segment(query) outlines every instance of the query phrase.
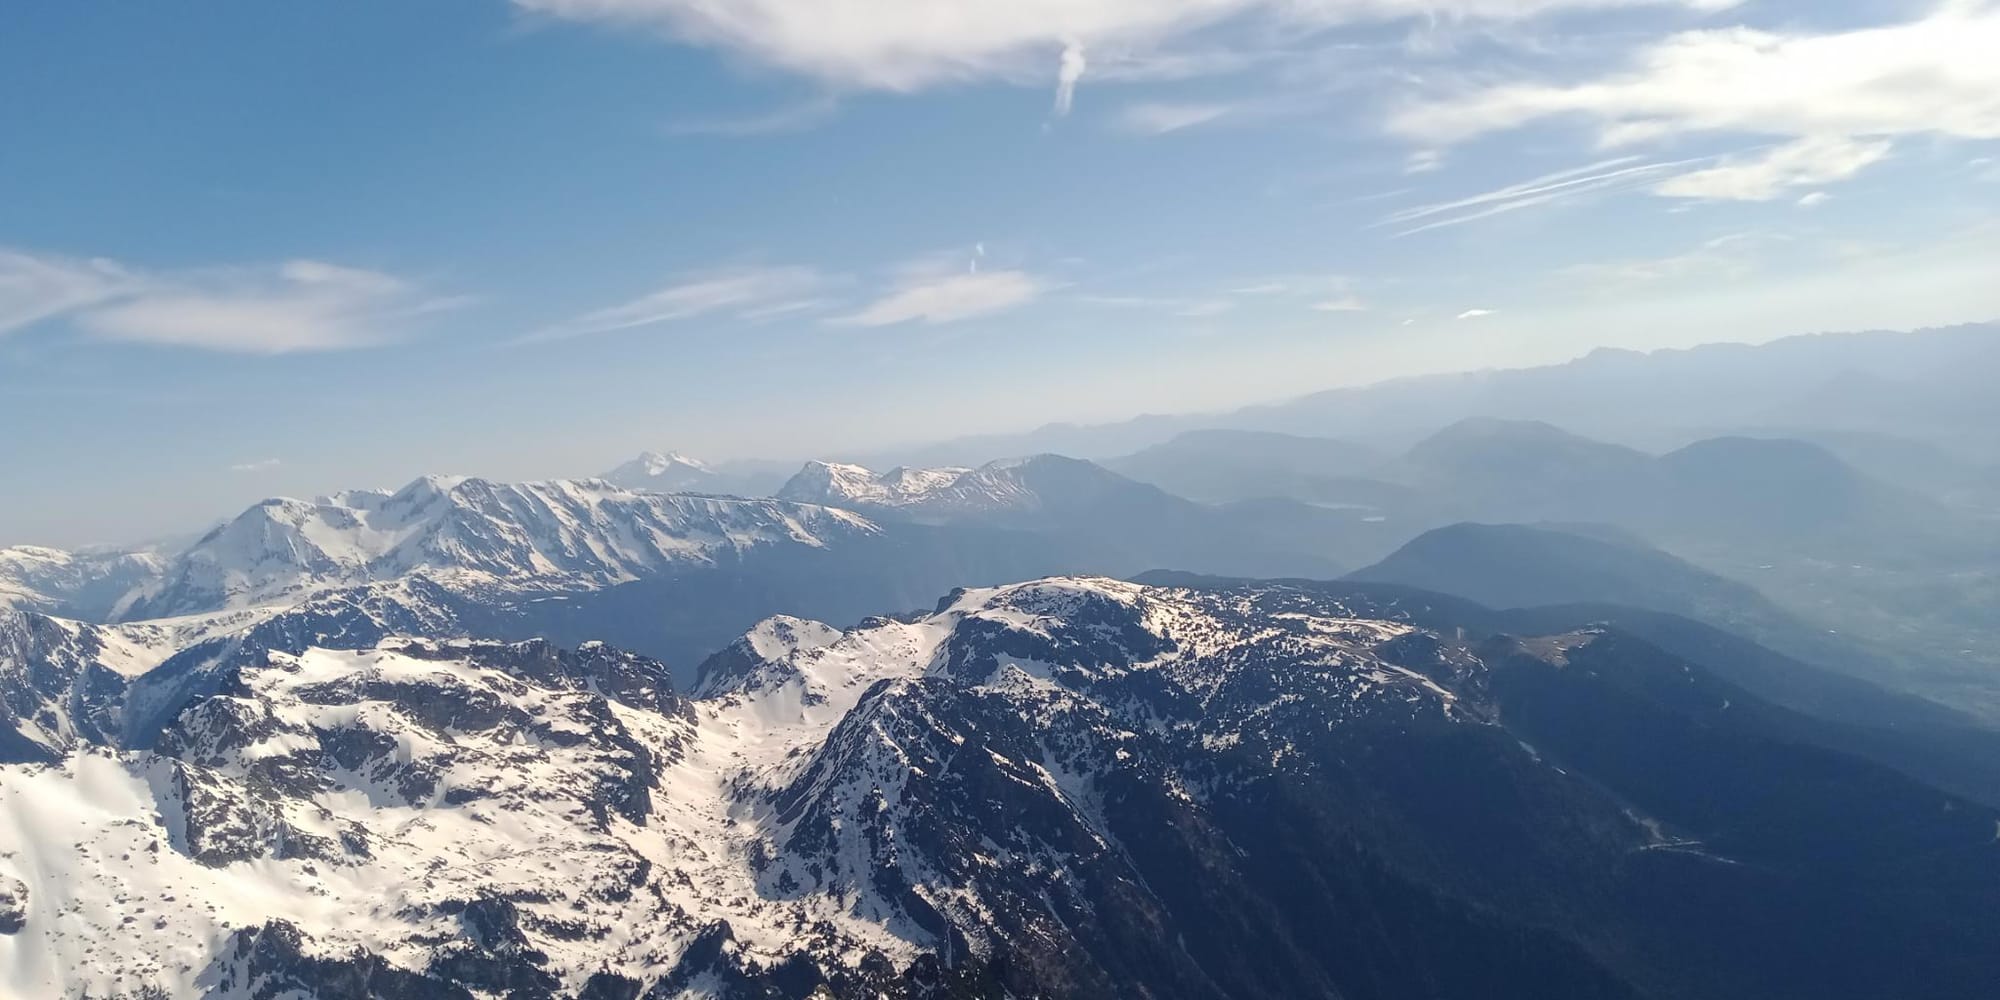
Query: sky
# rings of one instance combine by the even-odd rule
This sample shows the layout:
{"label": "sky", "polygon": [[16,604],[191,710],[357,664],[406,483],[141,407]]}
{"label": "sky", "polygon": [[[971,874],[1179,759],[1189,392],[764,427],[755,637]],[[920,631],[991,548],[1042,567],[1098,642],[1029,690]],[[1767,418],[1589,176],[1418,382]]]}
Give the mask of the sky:
{"label": "sky", "polygon": [[0,543],[87,544],[199,528],[261,497],[399,484],[427,471],[525,478],[595,474],[647,447],[714,457],[798,458],[1068,421],[1213,410],[1407,374],[1556,362],[1604,345],[1642,349],[1840,329],[1911,328],[2000,317],[2000,0],[348,0],[334,5],[215,0],[199,4],[20,4],[0,22]]}

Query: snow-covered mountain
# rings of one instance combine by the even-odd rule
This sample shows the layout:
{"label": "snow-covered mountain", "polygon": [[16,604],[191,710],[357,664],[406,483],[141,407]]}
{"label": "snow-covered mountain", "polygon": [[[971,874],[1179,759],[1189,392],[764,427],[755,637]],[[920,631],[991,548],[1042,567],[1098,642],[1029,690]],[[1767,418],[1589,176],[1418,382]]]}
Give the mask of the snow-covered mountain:
{"label": "snow-covered mountain", "polygon": [[979,468],[897,469],[878,474],[859,466],[809,462],[778,495],[786,499],[854,510],[881,522],[902,521],[938,525],[983,525],[1039,534],[1059,542],[1089,572],[1123,575],[1159,568],[1256,577],[1326,577],[1340,575],[1349,541],[1366,534],[1360,514],[1287,501],[1270,501],[1258,506],[1200,504],[1128,478],[1090,462],[1051,454],[990,463]]}
{"label": "snow-covered mountain", "polygon": [[1032,510],[1040,500],[1022,474],[1030,460],[993,462],[980,467],[920,469],[899,467],[879,474],[858,465],[809,461],[777,494],[781,499],[855,509],[882,508],[933,518]]}
{"label": "snow-covered mountain", "polygon": [[793,467],[781,462],[762,460],[739,460],[711,463],[671,451],[665,453],[649,451],[603,474],[600,478],[621,487],[638,491],[762,497],[771,496],[787,479]]}
{"label": "snow-covered mountain", "polygon": [[[55,764],[0,766],[0,994],[27,996],[774,997],[1683,997],[1970,996],[1995,973],[1996,813],[1838,754],[1796,749],[1782,712],[1630,637],[1598,629],[1525,639],[1469,633],[1451,609],[1403,592],[1255,585],[1162,587],[1067,577],[952,593],[932,613],[838,629],[799,619],[768,620],[709,662],[693,699],[675,693],[661,664],[606,647],[390,638],[362,648],[244,655],[146,751],[75,750]],[[1856,919],[1799,921],[1830,906]]]}
{"label": "snow-covered mountain", "polygon": [[325,618],[312,605],[343,600],[401,601],[410,587],[423,591],[419,605],[456,623],[453,633],[508,639],[606,640],[670,661],[690,683],[699,661],[769,614],[792,613],[843,621],[924,604],[948,587],[1096,568],[1065,541],[979,525],[948,527],[876,522],[857,512],[772,500],[626,490],[599,480],[507,484],[429,476],[398,491],[356,490],[310,500],[276,498],[259,503],[163,558],[144,553],[117,557],[140,570],[122,578],[78,569],[112,562],[112,557],[27,548],[7,551],[13,589],[23,609],[130,631],[155,626],[172,639],[162,656],[208,639],[232,634],[297,610],[309,621]]}
{"label": "snow-covered mountain", "polygon": [[722,477],[706,463],[673,451],[664,453],[647,451],[607,472],[600,478],[626,489],[660,492],[713,492]]}
{"label": "snow-covered mountain", "polygon": [[156,578],[164,569],[168,558],[152,550],[69,551],[38,546],[22,545],[0,548],[0,607],[93,618],[113,615],[123,610],[120,604],[131,592]]}
{"label": "snow-covered mountain", "polygon": [[392,635],[457,636],[465,633],[460,616],[481,609],[458,594],[421,577],[320,592],[294,605],[274,605],[116,624],[94,624],[28,612],[0,610],[0,762],[51,761],[84,744],[145,749],[188,703],[213,693],[242,665],[274,651],[293,653],[316,647],[367,648]]}
{"label": "snow-covered mountain", "polygon": [[0,610],[0,762],[53,759],[85,742],[115,743],[118,730],[116,706],[125,685],[125,673],[118,668],[132,659],[109,630],[31,612]]}
{"label": "snow-covered mountain", "polygon": [[399,578],[418,572],[462,589],[577,590],[628,582],[677,567],[727,563],[754,549],[769,547],[823,547],[833,540],[872,534],[876,526],[854,513],[778,502],[636,492],[596,480],[504,484],[471,478],[424,477],[397,491],[355,491],[312,500],[274,499],[260,503],[202,538],[168,565],[159,580],[128,602],[124,618],[160,617],[295,600],[318,589]]}

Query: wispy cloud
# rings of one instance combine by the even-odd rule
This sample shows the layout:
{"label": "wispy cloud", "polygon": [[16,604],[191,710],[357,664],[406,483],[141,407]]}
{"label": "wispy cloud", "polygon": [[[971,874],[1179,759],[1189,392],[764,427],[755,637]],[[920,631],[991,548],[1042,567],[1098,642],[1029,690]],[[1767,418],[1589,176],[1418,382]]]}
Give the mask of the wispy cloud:
{"label": "wispy cloud", "polygon": [[832,120],[839,112],[839,101],[831,95],[819,95],[803,101],[764,112],[735,117],[692,119],[673,122],[667,126],[668,133],[676,135],[708,135],[730,137],[750,137],[785,134],[808,130]]}
{"label": "wispy cloud", "polygon": [[1084,294],[1076,296],[1073,301],[1096,306],[1152,310],[1170,316],[1195,318],[1216,316],[1239,309],[1307,309],[1319,312],[1356,312],[1368,310],[1368,305],[1351,290],[1352,279],[1343,275],[1299,273],[1270,275],[1242,279],[1214,290],[1180,295],[1126,294]]}
{"label": "wispy cloud", "polygon": [[1621,156],[1547,174],[1529,180],[1466,197],[1411,207],[1390,213],[1375,224],[1380,227],[1398,227],[1395,236],[1406,236],[1605,191],[1644,185],[1701,160],[1643,162],[1640,156]]}
{"label": "wispy cloud", "polygon": [[543,328],[520,339],[525,342],[544,342],[645,327],[721,314],[739,319],[758,320],[809,311],[821,307],[826,301],[818,294],[837,282],[811,267],[788,266],[784,267],[742,267],[685,274],[664,287],[629,301],[592,311]]}
{"label": "wispy cloud", "polygon": [[1830,32],[1756,30],[1746,27],[1680,32],[1640,49],[1624,68],[1575,82],[1482,84],[1406,106],[1391,116],[1391,130],[1425,145],[1445,145],[1554,118],[1579,119],[1594,125],[1600,146],[1616,146],[1697,133],[1756,135],[1790,140],[1760,162],[1726,165],[1660,186],[1662,195],[1754,199],[1768,198],[1809,176],[1840,180],[1885,157],[1896,139],[1922,133],[1965,139],[2000,139],[2000,4],[1992,0],[1946,0],[1912,21]]}
{"label": "wispy cloud", "polygon": [[1658,257],[1620,259],[1582,264],[1562,269],[1556,276],[1567,287],[1581,287],[1611,294],[1630,292],[1635,287],[1675,281],[1709,282],[1738,279],[1749,275],[1757,269],[1761,252],[1771,245],[1786,241],[1782,235],[1756,231],[1728,233],[1708,239],[1690,249]]}
{"label": "wispy cloud", "polygon": [[1113,118],[1115,126],[1124,131],[1148,135],[1161,135],[1210,123],[1230,115],[1235,109],[1234,105],[1221,102],[1155,102],[1135,103],[1120,109]]}
{"label": "wispy cloud", "polygon": [[1420,149],[1409,154],[1403,170],[1405,175],[1415,175],[1434,172],[1442,168],[1445,161],[1444,154],[1438,149]]}
{"label": "wispy cloud", "polygon": [[1175,310],[1174,315],[1186,318],[1210,318],[1228,313],[1236,309],[1236,303],[1226,299],[1206,299],[1193,301]]}
{"label": "wispy cloud", "polygon": [[267,471],[277,468],[282,464],[279,458],[265,458],[229,465],[229,471],[237,473],[251,473]]}
{"label": "wispy cloud", "polygon": [[1887,140],[1856,140],[1838,137],[1812,137],[1774,147],[1748,156],[1730,158],[1717,165],[1671,177],[1654,186],[1653,191],[1665,196],[1713,200],[1766,201],[1785,195],[1789,189],[1818,186],[1847,179],[1890,155],[1891,143]]}
{"label": "wispy cloud", "polygon": [[922,269],[904,274],[889,291],[856,312],[830,321],[839,325],[878,327],[914,322],[929,324],[947,323],[1007,311],[1032,302],[1048,289],[1047,281],[1021,270],[946,272]]}
{"label": "wispy cloud", "polygon": [[81,259],[0,248],[0,335],[132,292],[143,285],[143,280],[118,263],[103,259]]}
{"label": "wispy cloud", "polygon": [[1481,308],[1472,308],[1459,313],[1455,318],[1459,320],[1468,320],[1488,317],[1496,314],[1497,310]]}
{"label": "wispy cloud", "polygon": [[1088,305],[1112,308],[1148,311],[1179,318],[1207,318],[1221,315],[1234,311],[1239,303],[1227,297],[1190,297],[1134,295],[1081,295],[1072,300]]}
{"label": "wispy cloud", "polygon": [[1089,306],[1155,312],[1171,316],[1194,317],[1219,314],[1227,311],[1233,304],[1221,299],[1174,296],[1118,294],[1087,294],[1075,296],[1072,301]]}
{"label": "wispy cloud", "polygon": [[1308,307],[1314,311],[1336,313],[1368,311],[1369,306],[1359,298],[1352,295],[1343,295],[1338,297],[1315,301]]}
{"label": "wispy cloud", "polygon": [[766,304],[746,307],[735,313],[735,318],[748,323],[757,323],[774,321],[788,317],[820,313],[838,307],[839,301],[831,296],[815,296],[811,297],[779,300]]}
{"label": "wispy cloud", "polygon": [[1735,0],[1324,0],[988,0],[732,0],[514,0],[516,7],[543,16],[646,27],[682,43],[722,50],[743,59],[844,89],[908,92],[973,80],[1033,84],[1055,78],[1057,115],[1067,112],[1085,70],[1087,49],[1093,78],[1132,79],[1189,76],[1240,69],[1247,61],[1244,53],[1202,42],[1201,35],[1225,23],[1253,34],[1305,37],[1341,25],[1446,20],[1513,21],[1564,11],[1644,6],[1718,9]]}
{"label": "wispy cloud", "polygon": [[349,349],[387,343],[405,334],[416,318],[465,304],[466,298],[434,296],[411,282],[385,273],[310,260],[296,260],[273,266],[147,272],[103,259],[86,261],[14,250],[0,252],[0,333],[58,318],[76,331],[101,339],[238,353],[272,354]]}
{"label": "wispy cloud", "polygon": [[1241,284],[1231,290],[1232,295],[1274,300],[1288,308],[1303,308],[1320,313],[1346,313],[1367,311],[1370,307],[1354,290],[1355,279],[1348,275],[1317,273],[1275,274]]}

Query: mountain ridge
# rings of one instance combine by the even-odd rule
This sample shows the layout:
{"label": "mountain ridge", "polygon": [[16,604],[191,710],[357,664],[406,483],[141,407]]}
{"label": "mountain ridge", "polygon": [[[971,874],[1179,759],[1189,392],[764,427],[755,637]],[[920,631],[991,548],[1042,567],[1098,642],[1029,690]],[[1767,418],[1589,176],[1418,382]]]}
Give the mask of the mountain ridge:
{"label": "mountain ridge", "polygon": [[[1948,998],[1993,970],[1973,943],[1985,933],[1995,811],[1960,800],[1898,820],[1941,794],[1842,755],[1791,749],[1772,721],[1783,712],[1623,634],[1600,629],[1467,641],[1413,620],[1411,600],[1270,584],[1161,587],[1087,577],[954,591],[934,611],[837,630],[798,620],[767,621],[711,665],[703,697],[678,695],[661,664],[605,647],[388,637],[360,649],[265,653],[182,711],[151,752],[74,751],[56,765],[0,767],[0,806],[18,847],[0,860],[0,889],[21,922],[0,938],[0,988],[66,995],[318,983],[334,998],[393,987],[401,995],[844,997],[1150,996],[1183,998],[1407,995],[1420,987],[1488,997],[1863,997],[1899,980],[1909,996]],[[1770,933],[1837,886],[1867,936],[1824,922]],[[143,906],[146,946],[84,961],[81,949]],[[1680,777],[1637,766],[1662,751],[1697,771]],[[1720,812],[1692,792],[1701,781],[1732,805]],[[27,801],[87,804],[38,812]]]}

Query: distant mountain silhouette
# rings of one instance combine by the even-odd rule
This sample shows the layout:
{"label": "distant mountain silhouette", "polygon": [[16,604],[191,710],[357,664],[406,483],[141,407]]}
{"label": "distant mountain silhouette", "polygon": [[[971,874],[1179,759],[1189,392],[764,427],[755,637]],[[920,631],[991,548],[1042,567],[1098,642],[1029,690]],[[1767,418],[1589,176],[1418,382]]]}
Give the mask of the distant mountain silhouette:
{"label": "distant mountain silhouette", "polygon": [[1193,499],[1220,502],[1284,496],[1323,503],[1362,503],[1373,505],[1401,489],[1373,477],[1392,460],[1382,452],[1347,441],[1254,431],[1212,429],[1184,433],[1165,443],[1103,463],[1116,472]]}
{"label": "distant mountain silhouette", "polygon": [[972,525],[1030,533],[1057,541],[1074,555],[1069,564],[1118,575],[1161,567],[1247,575],[1335,576],[1353,564],[1341,558],[1358,515],[1281,499],[1253,508],[1198,503],[1086,461],[1055,455],[1041,455],[1023,459],[996,461],[975,469],[895,469],[879,474],[858,466],[811,462],[778,493],[786,499],[845,508],[879,519],[943,526]]}
{"label": "distant mountain silhouette", "polygon": [[1489,607],[1504,609],[1587,602],[1628,605],[1709,620],[1780,617],[1783,613],[1752,587],[1725,578],[1635,541],[1613,542],[1609,531],[1590,538],[1576,531],[1526,525],[1462,523],[1424,533],[1379,563],[1349,575],[1352,580],[1396,583],[1461,596]]}
{"label": "distant mountain silhouette", "polygon": [[[1603,348],[1569,362],[1538,367],[1418,376],[1316,393],[1288,401],[1211,414],[1155,415],[1100,425],[1054,424],[1014,434],[969,437],[875,456],[869,464],[976,464],[1001,455],[1055,452],[1100,460],[1131,454],[1189,431],[1218,428],[1340,438],[1388,449],[1402,448],[1440,427],[1471,416],[1543,421],[1599,439],[1655,439],[1660,432],[1702,427],[1811,427],[1883,433],[1961,447],[1980,462],[2000,462],[2000,439],[1976,431],[2000,421],[2000,404],[1988,388],[2000,378],[2000,324],[1986,323],[1913,331],[1874,331],[1791,336],[1758,345],[1723,343],[1647,352]],[[1860,371],[1872,375],[1879,388],[1857,398],[1826,386]]]}

